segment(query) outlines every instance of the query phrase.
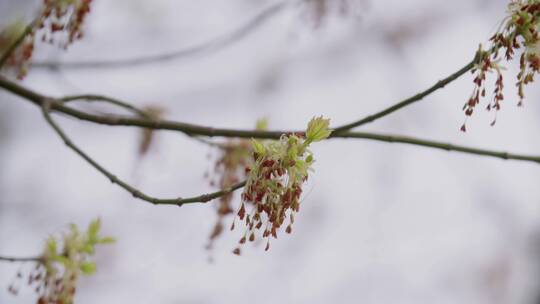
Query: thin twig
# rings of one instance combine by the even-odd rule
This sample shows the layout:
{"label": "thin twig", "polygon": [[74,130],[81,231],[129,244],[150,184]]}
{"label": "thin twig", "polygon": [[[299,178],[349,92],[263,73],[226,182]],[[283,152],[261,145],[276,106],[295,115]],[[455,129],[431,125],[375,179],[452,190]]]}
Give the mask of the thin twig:
{"label": "thin twig", "polygon": [[58,99],[59,102],[68,103],[77,101],[96,102],[104,102],[112,104],[129,111],[139,116],[147,119],[151,118],[145,110],[136,107],[128,103],[115,98],[112,98],[107,96],[91,94],[84,94],[82,95],[72,95],[63,97]]}
{"label": "thin twig", "polygon": [[138,57],[134,58],[114,60],[101,60],[81,62],[35,62],[30,65],[35,68],[64,69],[101,68],[119,68],[137,66],[156,63],[197,55],[204,53],[214,53],[240,40],[259,27],[272,17],[281,11],[287,6],[291,4],[288,0],[274,5],[267,8],[255,16],[243,25],[229,33],[217,38],[202,43],[194,46],[164,54]]}
{"label": "thin twig", "polygon": [[473,68],[477,60],[477,55],[474,59],[459,70],[447,77],[437,82],[429,88],[424,91],[417,94],[401,101],[381,111],[356,121],[334,128],[334,133],[335,135],[340,133],[351,129],[374,121],[421,100],[425,97],[429,95],[437,90],[445,87],[446,85],[455,80]]}
{"label": "thin twig", "polygon": [[35,257],[20,257],[4,256],[0,256],[0,262],[40,262],[42,261],[42,257],[39,256]]}
{"label": "thin twig", "polygon": [[119,186],[130,193],[134,197],[151,203],[157,205],[176,205],[181,206],[184,204],[201,202],[204,203],[234,191],[244,186],[245,182],[236,184],[231,187],[216,192],[205,194],[199,196],[187,198],[159,199],[148,195],[139,190],[120,179],[103,167],[89,156],[81,149],[73,143],[69,137],[65,134],[59,126],[52,118],[49,113],[51,106],[51,102],[45,102],[42,107],[42,111],[45,119],[48,123],[64,142],[67,146],[79,155],[93,167],[108,178],[111,182]]}
{"label": "thin twig", "polygon": [[[155,120],[155,118],[148,114],[148,112],[143,109],[134,106],[126,102],[120,100],[105,96],[101,95],[84,94],[82,95],[72,95],[56,99],[64,104],[73,102],[77,101],[94,102],[105,102],[119,107],[127,110],[143,118],[150,120]],[[196,135],[190,135],[193,139],[209,146],[224,149],[226,148],[224,144],[212,142],[201,137]]]}
{"label": "thin twig", "polygon": [[2,55],[0,58],[0,67],[1,69],[17,48],[24,40],[28,34],[30,34],[33,30],[35,23],[35,21],[25,27],[24,31],[21,34],[7,49]]}
{"label": "thin twig", "polygon": [[400,143],[438,149],[448,151],[452,151],[475,155],[492,157],[507,160],[516,160],[534,162],[540,164],[540,156],[517,154],[501,151],[496,151],[471,147],[457,145],[455,144],[422,139],[406,136],[381,134],[362,132],[343,132],[341,137],[346,138],[353,138],[366,139],[391,143]]}

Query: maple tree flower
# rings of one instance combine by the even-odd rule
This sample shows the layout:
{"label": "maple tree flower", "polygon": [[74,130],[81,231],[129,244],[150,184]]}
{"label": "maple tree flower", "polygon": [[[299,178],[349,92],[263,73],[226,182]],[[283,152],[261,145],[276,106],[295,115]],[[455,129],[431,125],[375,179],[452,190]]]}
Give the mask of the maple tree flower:
{"label": "maple tree flower", "polygon": [[[267,140],[263,141],[252,139],[253,159],[253,164],[246,169],[248,176],[245,188],[242,194],[242,203],[237,213],[238,219],[246,224],[246,231],[238,243],[243,244],[248,240],[252,243],[257,237],[257,233],[267,240],[265,251],[270,247],[270,237],[277,238],[279,229],[287,222],[286,233],[291,233],[295,217],[300,208],[300,199],[303,184],[308,178],[309,172],[314,161],[313,154],[308,148],[311,143],[320,141],[329,137],[331,133],[329,126],[329,119],[318,117],[311,120],[308,124],[306,132],[301,134],[283,134],[279,140]],[[233,253],[240,255],[240,247],[234,249]],[[232,230],[235,224],[233,220]]]}
{"label": "maple tree flower", "polygon": [[[68,304],[73,303],[76,290],[77,281],[80,275],[92,275],[96,270],[96,264],[91,260],[91,256],[95,254],[95,246],[98,245],[114,243],[116,241],[112,237],[104,236],[100,236],[99,232],[101,224],[100,218],[91,222],[88,227],[86,232],[81,232],[76,225],[71,224],[68,233],[64,233],[61,238],[50,235],[46,241],[42,255],[40,257],[35,269],[28,276],[28,285],[33,286],[35,291],[38,295],[37,304],[60,303]],[[17,294],[18,290],[13,283],[8,289],[13,294]],[[18,273],[17,278],[22,279],[22,274]]]}
{"label": "maple tree flower", "polygon": [[[538,31],[540,27],[540,0],[513,0],[508,5],[507,16],[501,24],[500,28],[490,39],[491,46],[485,51],[480,44],[472,74],[476,75],[473,81],[475,86],[473,92],[463,108],[467,117],[472,115],[481,98],[486,96],[485,84],[486,74],[493,72],[497,74],[493,94],[493,100],[485,107],[488,111],[492,110],[499,111],[501,107],[501,102],[504,98],[503,91],[504,86],[502,73],[503,67],[499,64],[502,60],[509,61],[513,59],[517,50],[521,50],[520,61],[520,70],[516,77],[519,100],[517,105],[522,106],[524,97],[524,86],[534,81],[534,75],[540,72],[540,37]],[[466,131],[465,122],[460,130]],[[497,121],[495,117],[492,126]],[[505,54],[500,56],[501,51]]]}
{"label": "maple tree flower", "polygon": [[[17,79],[23,79],[26,75],[28,71],[29,61],[33,55],[36,38],[46,43],[53,44],[65,49],[77,40],[82,38],[84,34],[82,28],[87,16],[90,11],[90,7],[92,0],[42,0],[42,5],[38,17],[29,25],[30,29],[24,36],[22,41],[9,57],[6,63],[6,67],[17,72]],[[7,45],[6,49],[21,35],[25,32],[21,22],[18,21],[3,34],[0,34],[0,42],[2,42],[2,36],[12,42],[9,44],[0,44],[0,46]],[[13,26],[17,26],[17,30],[13,32]]]}

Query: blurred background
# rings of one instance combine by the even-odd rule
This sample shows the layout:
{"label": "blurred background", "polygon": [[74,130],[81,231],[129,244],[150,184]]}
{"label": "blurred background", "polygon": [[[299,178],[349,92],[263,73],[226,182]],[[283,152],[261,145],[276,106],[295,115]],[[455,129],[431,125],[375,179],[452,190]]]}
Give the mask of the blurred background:
{"label": "blurred background", "polygon": [[[225,232],[210,252],[204,248],[216,219],[213,204],[178,207],[157,207],[135,199],[110,182],[63,145],[34,105],[0,90],[0,255],[26,256],[40,253],[46,235],[60,232],[71,222],[84,227],[94,217],[101,216],[104,234],[116,236],[117,244],[97,249],[97,274],[80,280],[76,303],[517,303],[540,303],[540,167],[534,164],[438,151],[419,147],[355,140],[335,139],[312,146],[317,160],[291,235],[282,234],[265,253],[264,243],[245,246],[241,257],[230,254],[243,231]],[[317,1],[285,4],[228,45],[154,63],[112,68],[33,68],[22,84],[40,92],[56,96],[84,93],[107,94],[144,106],[162,106],[168,119],[229,128],[252,128],[258,118],[268,117],[270,129],[302,129],[315,114],[330,117],[333,125],[343,124],[380,110],[433,84],[470,62],[479,43],[486,43],[505,15],[507,0],[380,0],[328,0],[323,10]],[[85,28],[85,38],[64,51],[47,45],[38,45],[35,62],[83,62],[151,56],[188,48],[230,33],[280,2],[267,0],[190,1],[94,0]],[[495,113],[480,110],[467,122],[468,133],[458,132],[465,117],[461,109],[474,87],[470,73],[416,104],[361,129],[369,131],[392,133],[519,153],[540,155],[540,85],[528,86],[524,107],[519,109],[513,83],[518,63],[507,64],[505,100],[495,126],[489,127]],[[217,151],[175,132],[156,132],[155,142],[144,157],[137,155],[140,133],[135,128],[106,127],[61,117],[57,119],[76,143],[107,168],[148,193],[159,197],[190,196],[213,191],[203,174],[212,168]],[[32,19],[41,1],[0,0],[0,28],[19,18]],[[0,266],[0,303],[28,303],[36,300],[32,290],[23,288],[17,298],[6,292],[20,265],[3,262]],[[93,111],[112,112],[107,106],[85,105]]]}

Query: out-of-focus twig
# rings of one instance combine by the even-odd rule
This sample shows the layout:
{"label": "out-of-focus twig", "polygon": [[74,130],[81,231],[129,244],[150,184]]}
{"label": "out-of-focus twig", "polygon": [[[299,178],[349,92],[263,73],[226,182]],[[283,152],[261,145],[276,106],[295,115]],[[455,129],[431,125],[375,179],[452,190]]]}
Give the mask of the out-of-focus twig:
{"label": "out-of-focus twig", "polygon": [[59,69],[78,69],[119,68],[137,66],[158,63],[206,53],[214,53],[240,40],[255,30],[262,25],[268,20],[280,12],[286,7],[294,3],[289,1],[285,1],[270,6],[249,20],[244,24],[238,28],[224,35],[190,47],[162,54],[120,59],[116,60],[100,60],[80,62],[66,62],[54,61],[32,62],[31,67],[36,68]]}
{"label": "out-of-focus twig", "polygon": [[334,128],[334,135],[374,121],[421,100],[432,93],[444,87],[448,84],[457,79],[464,74],[469,71],[473,68],[477,60],[477,55],[473,60],[460,69],[454,73],[443,79],[438,81],[433,85],[427,89],[401,101],[381,111],[374,114],[369,115],[359,120]]}

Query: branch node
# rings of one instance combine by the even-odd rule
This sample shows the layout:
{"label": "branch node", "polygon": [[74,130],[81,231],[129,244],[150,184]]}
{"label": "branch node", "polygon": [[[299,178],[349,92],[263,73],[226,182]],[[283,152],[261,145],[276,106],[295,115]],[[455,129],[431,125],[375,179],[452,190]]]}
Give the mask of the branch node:
{"label": "branch node", "polygon": [[436,84],[436,86],[440,88],[444,88],[446,85],[447,84],[445,80],[439,80]]}

